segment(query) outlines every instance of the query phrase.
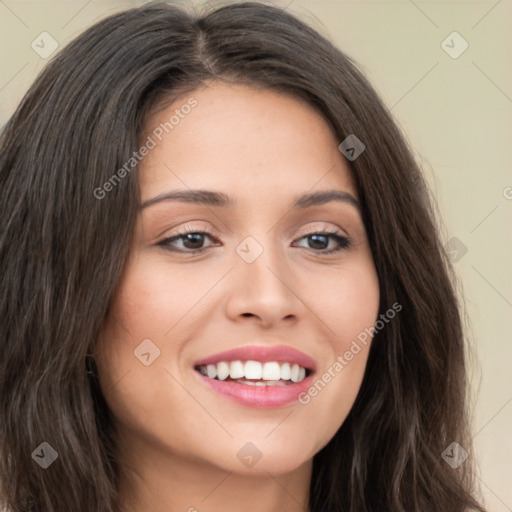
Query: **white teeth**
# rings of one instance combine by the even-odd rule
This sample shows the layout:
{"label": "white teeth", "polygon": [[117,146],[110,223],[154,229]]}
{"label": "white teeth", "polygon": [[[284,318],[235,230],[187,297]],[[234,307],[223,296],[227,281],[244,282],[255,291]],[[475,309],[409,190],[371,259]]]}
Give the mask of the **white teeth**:
{"label": "white teeth", "polygon": [[284,386],[287,384],[283,381],[279,380],[267,380],[269,381],[265,381],[267,386]]}
{"label": "white teeth", "polygon": [[244,379],[240,379],[235,382],[237,382],[241,384],[245,384],[253,386],[258,386],[260,387],[265,386],[268,384],[266,382],[262,381],[249,381]]}
{"label": "white teeth", "polygon": [[281,378],[281,374],[280,365],[276,362],[266,362],[263,366],[262,374],[262,378],[267,381],[274,380],[278,380]]}
{"label": "white teeth", "polygon": [[220,380],[225,380],[230,374],[230,368],[228,363],[226,362],[220,362],[218,363],[217,364],[217,378]]}
{"label": "white teeth", "polygon": [[278,381],[271,380],[267,381],[251,381],[243,379],[239,379],[235,382],[241,383],[239,384],[244,384],[256,386],[286,386],[286,383],[282,381],[278,380]]}
{"label": "white teeth", "polygon": [[244,366],[242,362],[240,361],[232,361],[230,365],[230,377],[233,379],[238,379],[242,377],[244,377]]}
{"label": "white teeth", "polygon": [[256,361],[246,361],[244,367],[244,374],[247,379],[252,379],[257,380],[262,378],[262,366],[260,362]]}
{"label": "white teeth", "polygon": [[275,385],[283,385],[300,382],[306,378],[306,369],[297,364],[270,362],[262,363],[258,361],[251,360],[243,362],[239,360],[229,362],[223,361],[213,364],[203,365],[198,368],[200,373],[210,378],[223,381],[230,377],[231,379],[243,384],[262,386]]}
{"label": "white teeth", "polygon": [[290,379],[295,383],[299,381],[299,376],[300,370],[299,366],[300,365],[294,364],[293,365],[291,368],[291,372]]}
{"label": "white teeth", "polygon": [[281,374],[281,379],[286,380],[290,380],[291,375],[290,370],[290,364],[286,362],[286,363],[281,364],[280,370]]}
{"label": "white teeth", "polygon": [[215,378],[217,375],[217,366],[213,364],[209,364],[206,368],[207,368],[207,376],[210,378]]}

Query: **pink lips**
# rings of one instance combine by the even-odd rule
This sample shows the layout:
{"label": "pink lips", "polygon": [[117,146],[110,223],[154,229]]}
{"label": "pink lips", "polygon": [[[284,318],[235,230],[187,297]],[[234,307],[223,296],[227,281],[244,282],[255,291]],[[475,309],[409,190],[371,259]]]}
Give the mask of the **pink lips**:
{"label": "pink lips", "polygon": [[297,401],[300,394],[306,392],[313,382],[316,363],[311,357],[293,348],[282,345],[273,347],[253,346],[242,347],[216,354],[200,360],[195,363],[195,368],[202,365],[215,364],[222,361],[228,362],[239,360],[244,361],[253,360],[263,362],[269,362],[274,361],[282,363],[287,362],[302,366],[311,372],[303,381],[296,383],[290,383],[283,386],[252,386],[230,381],[221,381],[209,378],[196,371],[195,376],[211,390],[241,405],[258,408],[274,408],[284,406]]}
{"label": "pink lips", "polygon": [[241,347],[220,353],[215,354],[209,357],[200,360],[195,363],[195,366],[214,364],[223,361],[229,362],[239,360],[243,361],[252,360],[263,362],[269,362],[273,361],[281,363],[288,362],[292,364],[297,364],[307,369],[314,371],[316,367],[315,361],[309,356],[295,349],[284,345],[268,347],[258,346],[249,346]]}
{"label": "pink lips", "polygon": [[269,386],[261,387],[246,385],[230,381],[220,381],[203,376],[198,372],[194,372],[197,377],[210,389],[215,392],[222,395],[240,405],[256,408],[272,408],[281,407],[297,401],[300,394],[306,392],[313,382],[314,374],[310,375],[302,381],[298,383],[288,384],[284,386]]}

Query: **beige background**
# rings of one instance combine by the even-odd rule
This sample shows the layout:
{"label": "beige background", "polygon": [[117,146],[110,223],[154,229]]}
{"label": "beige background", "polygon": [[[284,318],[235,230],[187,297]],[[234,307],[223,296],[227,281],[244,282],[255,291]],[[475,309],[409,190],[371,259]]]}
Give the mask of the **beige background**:
{"label": "beige background", "polygon": [[[274,2],[300,16],[358,61],[395,116],[417,154],[436,198],[444,223],[443,241],[456,237],[468,250],[455,264],[462,282],[476,358],[479,362],[473,371],[475,453],[469,455],[478,458],[482,493],[490,512],[512,511],[512,394],[511,373],[512,351],[511,328],[512,310],[511,231],[512,203],[512,4],[511,0],[473,1],[426,1],[420,0],[326,1],[287,0]],[[31,48],[31,43],[45,30],[62,46],[98,19],[127,7],[142,5],[141,1],[88,0],[47,1],[0,0],[0,125],[4,124],[46,61]],[[455,30],[469,43],[468,49],[455,59],[446,53],[440,43]],[[460,49],[461,40],[447,43]]]}

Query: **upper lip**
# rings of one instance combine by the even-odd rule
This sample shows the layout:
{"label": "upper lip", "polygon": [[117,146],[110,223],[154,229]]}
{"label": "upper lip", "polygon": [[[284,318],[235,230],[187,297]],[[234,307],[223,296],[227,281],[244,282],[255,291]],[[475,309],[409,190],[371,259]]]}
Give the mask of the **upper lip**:
{"label": "upper lip", "polygon": [[202,359],[195,362],[194,366],[213,364],[223,361],[252,360],[263,362],[278,362],[282,363],[286,362],[299,365],[312,371],[316,370],[316,363],[310,356],[291,347],[284,345],[271,346],[252,345],[241,347],[218,353]]}

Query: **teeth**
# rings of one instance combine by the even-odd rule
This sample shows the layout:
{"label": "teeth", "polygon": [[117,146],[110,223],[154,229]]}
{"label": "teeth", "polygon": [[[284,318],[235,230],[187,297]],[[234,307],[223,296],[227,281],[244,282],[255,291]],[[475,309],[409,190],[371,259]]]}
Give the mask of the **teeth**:
{"label": "teeth", "polygon": [[256,361],[247,361],[244,366],[244,374],[247,379],[253,379],[257,380],[262,378],[262,366],[260,362]]}
{"label": "teeth", "polygon": [[233,379],[237,379],[243,377],[244,377],[245,373],[244,372],[244,366],[242,362],[240,361],[232,361],[230,365],[230,377]]}
{"label": "teeth", "polygon": [[245,384],[255,386],[286,386],[286,382],[278,380],[260,381],[251,381],[243,379],[239,379],[235,382],[237,382],[241,384]]}
{"label": "teeth", "polygon": [[243,362],[239,360],[228,362],[222,361],[216,364],[203,365],[198,368],[200,373],[210,378],[225,381],[228,377],[242,384],[261,386],[287,385],[285,381],[300,382],[306,378],[306,369],[296,364],[272,362],[268,362],[262,363],[258,361],[251,360]]}
{"label": "teeth", "polygon": [[281,379],[288,380],[290,380],[291,375],[290,370],[290,364],[288,363],[284,363],[280,365]]}
{"label": "teeth", "polygon": [[210,378],[215,378],[217,375],[217,366],[213,364],[210,364],[206,366],[207,372],[207,376]]}
{"label": "teeth", "polygon": [[291,368],[291,373],[290,378],[293,382],[297,382],[299,381],[299,377],[300,369],[298,365],[297,364],[293,364],[293,365]]}
{"label": "teeth", "polygon": [[281,377],[280,365],[276,362],[267,362],[263,365],[262,378],[267,381],[274,380],[279,380]]}
{"label": "teeth", "polygon": [[217,364],[217,378],[220,380],[225,380],[230,374],[230,368],[228,363],[224,362],[220,362],[218,363]]}

